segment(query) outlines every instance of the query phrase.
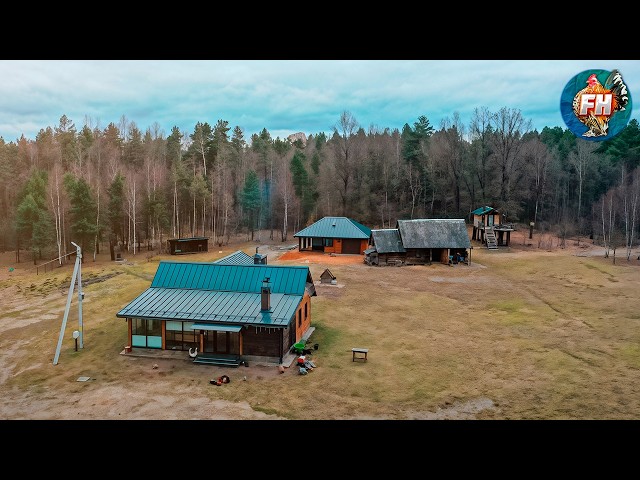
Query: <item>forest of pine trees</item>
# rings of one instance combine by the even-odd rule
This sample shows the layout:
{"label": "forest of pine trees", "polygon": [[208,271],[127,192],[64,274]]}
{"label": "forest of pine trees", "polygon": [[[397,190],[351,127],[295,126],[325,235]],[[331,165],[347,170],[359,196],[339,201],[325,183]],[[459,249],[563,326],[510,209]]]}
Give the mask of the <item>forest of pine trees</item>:
{"label": "forest of pine trees", "polygon": [[435,128],[426,116],[410,119],[401,130],[361,125],[350,111],[340,114],[329,136],[322,132],[310,135],[306,143],[272,137],[266,128],[246,139],[242,128],[225,121],[197,123],[192,132],[183,132],[174,126],[167,136],[157,123],[143,131],[125,117],[103,128],[93,127],[87,119],[81,128],[63,114],[57,126],[42,128],[33,140],[23,137],[8,142],[0,136],[0,251],[16,251],[17,260],[39,262],[73,251],[70,241],[81,245],[86,258],[99,253],[101,248],[126,252],[163,248],[169,238],[206,236],[219,245],[227,244],[233,235],[244,234],[249,241],[259,232],[274,240],[291,241],[294,233],[322,216],[348,216],[372,228],[393,228],[397,219],[424,218],[463,218],[469,222],[471,211],[486,204],[502,211],[510,223],[535,223],[537,230],[562,236],[588,235],[607,248],[626,248],[627,259],[638,237],[640,182],[640,125],[633,118],[622,133],[606,142],[589,142],[558,126],[536,131],[517,109],[503,108],[496,112],[477,108],[469,125],[463,125],[456,113]]}

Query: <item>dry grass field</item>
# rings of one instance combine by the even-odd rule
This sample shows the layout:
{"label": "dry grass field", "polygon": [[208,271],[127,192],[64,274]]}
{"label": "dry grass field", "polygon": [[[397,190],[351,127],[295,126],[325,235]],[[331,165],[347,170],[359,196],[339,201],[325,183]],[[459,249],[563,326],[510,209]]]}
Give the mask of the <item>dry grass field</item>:
{"label": "dry grass field", "polygon": [[[170,419],[335,420],[358,419],[401,420],[455,419],[637,419],[640,415],[640,267],[636,261],[604,259],[600,248],[570,241],[565,248],[539,248],[540,243],[515,234],[510,248],[490,252],[474,242],[470,265],[445,266],[368,267],[360,256],[298,255],[288,260],[278,241],[262,248],[271,264],[307,264],[315,281],[327,266],[337,278],[338,286],[317,285],[318,296],[312,299],[312,342],[320,345],[311,357],[318,367],[304,377],[293,366],[280,375],[276,367],[257,365],[237,368],[195,365],[185,359],[150,359],[120,355],[126,342],[126,323],[114,314],[149,286],[160,259],[210,262],[240,248],[251,255],[259,243],[239,241],[208,253],[178,257],[125,254],[126,263],[110,262],[107,256],[86,259],[82,269],[85,297],[83,308],[85,347],[76,353],[71,333],[77,328],[77,299],[75,294],[58,364],[52,365],[74,264],[38,275],[27,260],[15,265],[14,251],[0,255],[0,396],[0,419]],[[351,347],[369,348],[367,362],[352,362]],[[213,387],[208,381],[225,373],[231,383]],[[78,382],[80,376],[90,376],[90,381]]]}

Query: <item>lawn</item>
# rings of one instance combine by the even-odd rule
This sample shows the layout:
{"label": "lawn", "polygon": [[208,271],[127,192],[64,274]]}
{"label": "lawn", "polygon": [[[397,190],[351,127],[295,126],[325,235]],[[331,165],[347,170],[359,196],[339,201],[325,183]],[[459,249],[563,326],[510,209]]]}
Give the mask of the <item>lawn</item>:
{"label": "lawn", "polygon": [[[597,256],[576,255],[577,248],[546,250],[534,246],[489,251],[475,244],[470,265],[383,267],[368,267],[358,257],[351,264],[320,254],[310,260],[280,260],[276,241],[269,252],[271,264],[307,264],[315,281],[327,266],[337,278],[338,286],[317,286],[318,296],[312,298],[312,325],[316,328],[310,340],[320,346],[311,356],[318,367],[303,377],[293,366],[280,375],[276,367],[253,365],[237,368],[194,365],[184,359],[160,360],[120,356],[126,341],[126,323],[114,314],[148,287],[160,260],[212,261],[240,248],[252,255],[257,243],[238,242],[218,251],[181,257],[128,255],[125,263],[109,262],[107,257],[87,258],[82,268],[85,297],[83,308],[85,348],[76,352],[71,334],[77,327],[77,301],[74,297],[58,365],[52,365],[64,310],[73,264],[39,275],[24,262],[8,273],[12,252],[3,255],[0,291],[5,303],[0,321],[0,373],[0,419],[539,419],[636,419],[640,414],[640,315],[638,311],[640,267]],[[352,362],[351,347],[369,348],[367,362]],[[230,377],[231,383],[213,387],[208,381],[224,373]],[[88,382],[77,382],[79,376],[92,377]]]}

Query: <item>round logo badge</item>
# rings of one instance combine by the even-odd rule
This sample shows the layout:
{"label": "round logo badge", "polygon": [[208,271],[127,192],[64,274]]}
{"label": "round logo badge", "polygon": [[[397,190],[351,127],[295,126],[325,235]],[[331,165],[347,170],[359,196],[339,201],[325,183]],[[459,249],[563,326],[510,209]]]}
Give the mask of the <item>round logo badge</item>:
{"label": "round logo badge", "polygon": [[629,121],[632,110],[632,102],[631,95],[620,71],[616,69],[612,71],[602,70],[586,70],[574,76],[566,85],[561,96],[560,108],[563,119],[568,128],[578,137],[590,141],[599,141],[610,140],[621,132],[626,126]]}

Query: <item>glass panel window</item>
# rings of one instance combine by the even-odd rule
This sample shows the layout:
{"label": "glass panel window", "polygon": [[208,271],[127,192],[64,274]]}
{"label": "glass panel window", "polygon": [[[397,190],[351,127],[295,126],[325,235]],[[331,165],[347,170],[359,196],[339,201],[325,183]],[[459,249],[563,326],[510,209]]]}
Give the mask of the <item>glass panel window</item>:
{"label": "glass panel window", "polygon": [[162,332],[162,321],[160,320],[153,320],[149,319],[148,321],[147,319],[147,335],[150,336],[161,336]]}
{"label": "glass panel window", "polygon": [[324,246],[328,247],[332,247],[333,245],[333,239],[331,238],[324,238]]}
{"label": "glass panel window", "polygon": [[172,350],[182,350],[182,342],[183,344],[182,336],[182,332],[173,331],[167,329],[165,337],[165,348]]}
{"label": "glass panel window", "polygon": [[132,323],[132,334],[135,335],[146,335],[146,320],[144,319],[134,319]]}
{"label": "glass panel window", "polygon": [[174,321],[166,321],[166,327],[165,327],[167,331],[182,331],[182,323],[184,322]]}
{"label": "glass panel window", "polygon": [[227,332],[216,332],[216,351],[220,353],[227,353],[228,349],[227,348]]}
{"label": "glass panel window", "polygon": [[182,330],[186,332],[187,332],[193,331],[192,327],[194,324],[194,322],[182,322],[183,326]]}
{"label": "glass panel window", "polygon": [[215,352],[215,332],[213,331],[204,331],[204,351],[207,352],[212,353],[210,352]]}

